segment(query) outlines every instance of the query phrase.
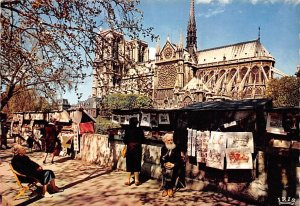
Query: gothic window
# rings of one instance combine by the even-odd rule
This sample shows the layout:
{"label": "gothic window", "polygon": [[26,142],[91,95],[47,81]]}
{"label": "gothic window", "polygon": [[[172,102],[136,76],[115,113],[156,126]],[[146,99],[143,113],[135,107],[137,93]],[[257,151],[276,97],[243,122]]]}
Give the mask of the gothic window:
{"label": "gothic window", "polygon": [[266,66],[263,68],[265,73],[266,73],[267,77],[269,75],[270,69],[268,66]]}
{"label": "gothic window", "polygon": [[245,67],[240,71],[240,76],[242,80],[246,74],[248,69]]}
{"label": "gothic window", "polygon": [[167,59],[171,58],[173,54],[173,52],[171,48],[169,47],[167,47],[164,52],[164,57]]}
{"label": "gothic window", "polygon": [[253,67],[251,71],[251,76],[253,84],[254,83],[258,83],[259,81],[259,68],[257,67]]}
{"label": "gothic window", "polygon": [[235,75],[236,71],[236,69],[231,69],[230,73],[230,77],[233,77]]}
{"label": "gothic window", "polygon": [[138,48],[138,62],[143,62],[144,60],[144,52],[145,48],[139,45]]}
{"label": "gothic window", "polygon": [[182,103],[182,105],[183,107],[188,105],[192,103],[192,99],[188,96],[186,97],[185,97]]}
{"label": "gothic window", "polygon": [[112,54],[114,59],[118,59],[118,54],[119,48],[118,41],[114,41],[113,43]]}
{"label": "gothic window", "polygon": [[157,70],[158,74],[158,87],[161,88],[173,88],[175,84],[176,80],[176,74],[177,76],[176,69],[174,66],[175,65],[166,65],[164,66],[163,66]]}
{"label": "gothic window", "polygon": [[205,84],[208,80],[208,75],[205,75],[204,80]]}

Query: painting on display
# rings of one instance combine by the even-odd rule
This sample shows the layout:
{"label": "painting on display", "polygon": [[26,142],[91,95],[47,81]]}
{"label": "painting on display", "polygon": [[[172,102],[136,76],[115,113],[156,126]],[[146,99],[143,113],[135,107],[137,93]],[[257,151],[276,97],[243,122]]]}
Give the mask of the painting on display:
{"label": "painting on display", "polygon": [[142,113],[141,124],[140,123],[141,126],[150,127],[150,113]]}
{"label": "painting on display", "polygon": [[227,144],[227,148],[249,148],[252,154],[254,151],[254,145],[253,136],[252,132],[226,132],[225,135],[226,133]]}
{"label": "painting on display", "polygon": [[282,120],[282,114],[278,113],[268,113],[267,122],[267,129],[266,127],[267,132],[277,134],[286,134],[283,127]]}
{"label": "painting on display", "polygon": [[112,117],[112,122],[117,124],[120,123],[120,116],[118,115],[113,114]]}
{"label": "painting on display", "polygon": [[227,162],[226,168],[229,169],[253,169],[253,165],[251,152],[249,148],[227,148],[226,151],[226,164]]}
{"label": "painting on display", "polygon": [[160,113],[159,116],[159,124],[170,124],[169,115],[168,113]]}

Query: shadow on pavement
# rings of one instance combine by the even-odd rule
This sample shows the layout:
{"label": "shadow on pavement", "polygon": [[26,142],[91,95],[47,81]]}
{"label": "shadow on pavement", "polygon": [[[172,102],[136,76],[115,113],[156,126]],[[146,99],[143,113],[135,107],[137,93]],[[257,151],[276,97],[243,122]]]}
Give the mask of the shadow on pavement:
{"label": "shadow on pavement", "polygon": [[[112,172],[112,170],[106,170],[98,174],[96,174],[99,169],[96,170],[96,171],[92,173],[88,176],[87,177],[82,179],[66,185],[60,189],[64,189],[65,190],[72,187],[76,185],[92,179],[95,178],[96,178],[103,175],[108,174]],[[92,175],[95,174],[97,175]]]}
{"label": "shadow on pavement", "polygon": [[56,163],[62,163],[67,161],[70,160],[75,159],[71,157],[64,157],[66,158],[61,158],[57,160],[53,161]]}

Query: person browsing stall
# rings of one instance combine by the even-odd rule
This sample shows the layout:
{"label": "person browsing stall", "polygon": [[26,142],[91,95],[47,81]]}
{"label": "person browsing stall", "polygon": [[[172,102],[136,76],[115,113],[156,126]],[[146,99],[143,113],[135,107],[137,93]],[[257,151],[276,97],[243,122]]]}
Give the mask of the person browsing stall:
{"label": "person browsing stall", "polygon": [[126,161],[126,170],[128,173],[127,177],[127,181],[124,184],[128,186],[131,185],[131,175],[134,174],[134,182],[136,186],[140,185],[139,176],[139,172],[141,171],[142,149],[142,142],[143,144],[145,139],[143,130],[139,127],[137,127],[138,123],[138,119],[136,117],[132,117],[129,121],[129,126],[125,129],[124,142],[127,146]]}

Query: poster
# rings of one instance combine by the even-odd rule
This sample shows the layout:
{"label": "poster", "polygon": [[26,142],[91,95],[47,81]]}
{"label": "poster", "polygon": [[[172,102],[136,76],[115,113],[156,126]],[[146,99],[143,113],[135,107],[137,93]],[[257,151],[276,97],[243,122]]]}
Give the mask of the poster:
{"label": "poster", "polygon": [[79,139],[77,134],[75,134],[74,137],[73,141],[74,147],[74,151],[79,151]]}
{"label": "poster", "polygon": [[201,138],[201,131],[197,131],[196,134],[195,143],[196,141],[196,154],[197,162],[201,162],[201,147],[202,143]]}
{"label": "poster", "polygon": [[280,113],[268,113],[267,122],[267,126],[266,128],[267,132],[277,134],[286,134],[283,127],[282,120],[282,114]]}
{"label": "poster", "polygon": [[207,159],[206,166],[214,168],[223,170],[224,168],[224,160],[225,154],[223,148],[219,147],[215,145],[209,144],[208,147]]}
{"label": "poster", "polygon": [[206,163],[207,159],[208,139],[209,141],[210,132],[208,131],[197,131],[196,142],[196,150],[197,162]]}
{"label": "poster", "polygon": [[222,132],[220,132],[212,131],[211,134],[211,138],[209,140],[209,144],[214,145],[215,145],[222,148],[223,149],[227,148],[226,147],[226,133]]}
{"label": "poster", "polygon": [[206,166],[214,168],[223,170],[224,168],[224,162],[226,143],[226,137],[225,133],[212,131],[211,134],[211,136],[208,142],[207,159],[207,161]]}
{"label": "poster", "polygon": [[168,113],[160,113],[159,116],[159,124],[170,124],[169,115]]}
{"label": "poster", "polygon": [[140,124],[141,126],[150,127],[151,123],[150,125],[150,113],[142,113],[141,123]]}
{"label": "poster", "polygon": [[253,136],[252,132],[226,132],[225,135],[226,133],[227,144],[227,148],[249,148],[252,154],[254,151],[254,145]]}
{"label": "poster", "polygon": [[191,144],[191,156],[196,157],[196,144],[197,130],[194,129],[192,130],[192,134],[191,141],[192,139]]}
{"label": "poster", "polygon": [[192,137],[192,129],[188,128],[187,127],[188,132],[188,136],[187,147],[187,155],[190,156],[192,155],[191,151]]}
{"label": "poster", "polygon": [[249,148],[227,148],[226,151],[226,164],[227,162],[226,168],[229,169],[253,169],[252,157],[251,152]]}
{"label": "poster", "polygon": [[113,114],[112,117],[112,121],[111,119],[112,123],[119,124],[120,122],[120,116],[118,115]]}

